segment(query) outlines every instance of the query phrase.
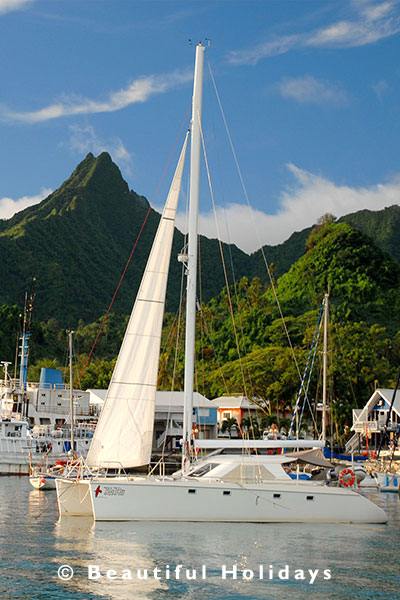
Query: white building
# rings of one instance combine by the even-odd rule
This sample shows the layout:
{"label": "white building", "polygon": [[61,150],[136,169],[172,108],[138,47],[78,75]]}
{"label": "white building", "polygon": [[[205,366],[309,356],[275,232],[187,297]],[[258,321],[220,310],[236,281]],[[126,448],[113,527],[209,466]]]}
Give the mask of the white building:
{"label": "white building", "polygon": [[391,437],[400,429],[400,391],[397,392],[392,408],[388,417],[394,390],[390,389],[377,388],[374,392],[366,404],[363,409],[353,409],[353,424],[351,429],[354,433],[353,437],[346,443],[346,451],[352,451],[359,450],[361,445],[366,447],[366,439],[370,449],[375,449],[379,446],[381,434],[384,432],[387,423],[387,430]]}
{"label": "white building", "polygon": [[[180,448],[180,441],[183,431],[184,392],[178,391],[157,391],[155,402],[155,418],[153,444],[153,451],[162,451],[165,442],[165,450],[170,451]],[[193,425],[195,429],[195,436],[200,439],[213,439],[217,437],[217,409],[210,400],[198,392],[194,392],[193,397]],[[107,390],[98,390],[88,389],[91,407],[99,414],[103,405]]]}

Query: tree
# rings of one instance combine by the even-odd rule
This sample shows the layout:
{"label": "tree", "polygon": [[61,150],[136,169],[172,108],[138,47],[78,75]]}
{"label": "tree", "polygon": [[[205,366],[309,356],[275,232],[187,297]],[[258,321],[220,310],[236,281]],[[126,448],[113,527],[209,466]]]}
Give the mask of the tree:
{"label": "tree", "polygon": [[234,418],[230,418],[222,421],[221,427],[221,431],[223,434],[226,430],[229,434],[229,438],[231,438],[231,435],[232,429],[236,429],[236,430],[239,434],[240,430],[237,420]]}

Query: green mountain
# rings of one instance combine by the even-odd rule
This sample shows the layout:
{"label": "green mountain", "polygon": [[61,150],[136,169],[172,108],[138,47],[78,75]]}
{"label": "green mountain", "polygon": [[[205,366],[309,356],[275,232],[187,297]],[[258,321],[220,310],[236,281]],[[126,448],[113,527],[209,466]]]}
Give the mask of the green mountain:
{"label": "green mountain", "polygon": [[[313,229],[306,241],[306,252],[275,282],[293,347],[288,342],[270,285],[255,278],[244,277],[209,300],[198,314],[198,332],[196,344],[196,386],[208,397],[244,393],[259,398],[266,414],[275,412],[278,405],[282,408],[293,405],[299,389],[299,374],[293,358],[294,352],[300,372],[304,371],[322,300],[326,290],[330,290],[329,363],[329,397],[332,402],[332,417],[337,433],[351,422],[351,408],[363,405],[378,382],[383,387],[392,387],[396,378],[400,356],[400,265],[375,245],[370,237],[346,223],[327,222]],[[107,387],[126,324],[127,316],[111,314],[106,324],[91,361],[82,378],[82,387]],[[170,389],[173,372],[175,389],[182,389],[184,361],[182,338],[184,327],[184,314],[179,328],[173,313],[165,316],[160,362],[159,385],[161,389]],[[50,319],[46,324],[35,323],[32,341],[30,378],[37,379],[40,367],[62,365],[66,346],[66,334],[55,321]],[[74,345],[78,366],[77,372],[81,372],[101,323],[100,319],[92,323],[78,325],[74,338]],[[0,307],[0,348],[7,359],[12,360],[15,323],[17,316],[16,308]],[[311,379],[310,396],[315,404],[320,399],[320,350]],[[205,239],[204,254],[209,257],[207,245],[213,242]],[[175,337],[180,331],[177,356]],[[229,309],[232,305],[234,316],[233,322]]]}
{"label": "green mountain", "polygon": [[374,241],[377,246],[383,250],[400,263],[400,206],[394,205],[379,211],[362,210],[345,216],[337,220],[340,222],[345,222],[369,235]]}
{"label": "green mountain", "polygon": [[[146,199],[129,189],[118,168],[106,152],[96,158],[90,153],[77,167],[70,177],[53,193],[39,204],[25,209],[8,220],[0,220],[0,305],[22,305],[25,292],[31,289],[33,276],[37,278],[35,319],[45,321],[54,317],[62,326],[76,327],[79,320],[89,324],[105,313],[149,209],[149,205]],[[378,246],[400,262],[400,207],[394,206],[379,212],[361,211],[340,219],[370,234]],[[113,306],[112,310],[121,315],[130,313],[160,215],[150,208],[146,224]],[[218,295],[226,283],[217,240],[200,236],[201,274],[201,300],[205,302]],[[306,244],[311,228],[294,233],[282,244],[275,246],[265,246],[264,251],[276,278],[288,272],[292,265],[304,255]],[[246,275],[250,279],[258,277],[262,283],[267,282],[267,273],[261,251],[248,255],[233,245],[222,244],[229,282]],[[179,303],[181,280],[181,266],[175,258],[184,245],[184,235],[175,229],[167,297],[167,310],[175,311]]]}
{"label": "green mountain", "polygon": [[[373,391],[377,380],[382,387],[394,386],[400,358],[400,265],[375,245],[369,236],[345,223],[327,223],[320,227],[315,227],[307,241],[307,251],[277,282],[276,287],[300,372],[304,369],[325,291],[330,290],[329,357],[329,395],[333,402],[333,415],[340,427],[351,422],[351,408],[363,405]],[[206,330],[212,332],[208,340],[198,342],[197,347],[199,380],[203,377],[203,388],[210,397],[226,394],[248,393],[264,400],[268,410],[274,410],[278,402],[285,406],[293,404],[299,388],[299,377],[271,288],[266,289],[257,278],[250,282],[244,278],[232,292],[235,309],[236,332],[231,318],[226,314],[227,294],[225,289],[205,307],[202,313],[207,322]],[[318,391],[319,352],[311,386],[313,398]]]}
{"label": "green mountain", "polygon": [[317,306],[326,291],[330,291],[337,319],[341,320],[364,321],[370,324],[378,323],[396,331],[400,328],[400,265],[385,252],[376,246],[370,237],[346,223],[327,223],[319,229],[314,229],[307,242],[308,250],[278,281],[277,290],[285,314],[300,315]]}
{"label": "green mountain", "polygon": [[[118,168],[106,152],[96,158],[90,153],[60,188],[39,204],[23,210],[10,219],[1,222],[0,233],[0,304],[22,304],[25,292],[31,288],[33,276],[37,278],[37,298],[35,310],[36,319],[43,320],[54,318],[64,325],[73,326],[81,319],[85,322],[91,322],[105,313],[149,209],[147,200],[129,189]],[[144,229],[112,309],[122,315],[130,312],[153,239],[160,215],[151,209]],[[225,285],[217,240],[202,238],[200,243],[203,263],[212,265],[209,276],[202,281],[203,298],[207,301]],[[184,245],[184,236],[176,229],[174,238],[166,308],[174,311],[179,303],[181,266],[175,258]],[[245,271],[247,255],[233,245],[230,249],[240,276]],[[228,260],[229,251],[225,243],[224,251]]]}

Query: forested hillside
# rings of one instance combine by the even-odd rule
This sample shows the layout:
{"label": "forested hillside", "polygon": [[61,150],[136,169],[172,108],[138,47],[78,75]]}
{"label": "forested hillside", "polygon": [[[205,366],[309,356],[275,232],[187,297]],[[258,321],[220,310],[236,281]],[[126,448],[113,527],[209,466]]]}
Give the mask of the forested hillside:
{"label": "forested hillside", "polygon": [[[71,175],[57,190],[39,204],[23,210],[10,219],[0,221],[0,305],[22,305],[25,293],[30,290],[33,277],[37,278],[35,313],[37,320],[56,319],[60,325],[75,328],[81,319],[85,323],[91,323],[106,311],[150,206],[146,199],[129,189],[118,168],[106,152],[97,157],[89,153]],[[400,207],[394,206],[379,212],[362,211],[341,219],[368,233],[379,247],[400,261]],[[150,209],[146,223],[112,310],[121,315],[129,314],[138,287],[159,218],[159,214]],[[202,282],[202,299],[206,302],[217,295],[225,285],[218,241],[200,235],[200,252],[205,275]],[[303,254],[311,228],[294,233],[283,243],[276,246],[265,246],[264,250],[276,277],[281,277]],[[223,244],[226,262],[233,265],[236,279],[258,277],[263,284],[268,279],[261,250],[249,256],[234,245]],[[175,310],[179,302],[181,268],[176,259],[184,244],[184,236],[176,229],[174,239],[167,296],[167,310]]]}
{"label": "forested hillside", "polygon": [[[323,297],[326,291],[330,291],[329,348],[329,393],[335,426],[340,431],[351,422],[351,408],[363,405],[377,384],[387,388],[394,384],[400,361],[400,266],[376,246],[369,237],[345,223],[333,223],[328,221],[313,229],[306,243],[307,251],[287,272],[274,283],[292,345],[290,346],[270,283],[244,277],[202,306],[198,314],[198,329],[196,349],[197,362],[196,387],[208,397],[245,393],[258,398],[265,414],[293,406],[314,334]],[[127,321],[127,316],[112,314],[107,320],[90,362],[82,376],[81,387],[107,387]],[[184,361],[183,354],[184,322],[178,323],[178,311],[165,315],[158,387],[162,389],[182,389]],[[32,337],[30,379],[38,379],[40,366],[65,366],[67,359],[67,340],[65,332],[53,318],[44,324],[36,323]],[[99,319],[90,325],[80,324],[75,332],[76,374],[80,376],[103,319]],[[5,358],[11,359],[16,336],[10,335],[18,319],[18,310],[2,308],[2,317],[7,326],[7,335],[0,339],[2,347],[8,339],[8,354]],[[321,392],[321,347],[316,354],[316,362],[310,384],[310,400],[313,405],[319,401]],[[175,347],[179,350],[175,364]]]}
{"label": "forested hillside", "polygon": [[[295,233],[282,245],[264,248],[275,278],[270,282],[260,250],[250,256],[233,246],[222,245],[229,284],[226,288],[218,241],[200,237],[201,270],[196,350],[196,387],[208,397],[243,393],[256,398],[265,414],[293,406],[313,337],[324,293],[330,293],[329,358],[329,391],[333,422],[338,431],[351,422],[351,408],[363,405],[377,384],[383,387],[393,386],[400,363],[400,207],[394,206],[379,212],[361,211],[337,221],[331,216],[323,218],[316,227]],[[14,363],[24,294],[31,286],[32,276],[37,277],[37,293],[31,341],[29,379],[37,380],[42,366],[64,367],[67,363],[67,326],[74,329],[75,373],[81,387],[107,387],[159,218],[151,209],[143,233],[111,313],[103,326],[103,319],[121,273],[149,209],[148,201],[129,189],[108,154],[104,153],[96,158],[90,153],[64,184],[40,204],[22,211],[9,220],[0,222],[0,359]],[[176,229],[160,360],[159,385],[160,389],[183,388],[183,355],[184,319],[178,320],[182,265],[174,259],[184,245],[184,236]],[[310,388],[311,405],[317,403],[320,396],[321,355],[318,350]],[[102,330],[88,365],[84,368],[101,326]],[[284,323],[275,296],[279,298]]]}

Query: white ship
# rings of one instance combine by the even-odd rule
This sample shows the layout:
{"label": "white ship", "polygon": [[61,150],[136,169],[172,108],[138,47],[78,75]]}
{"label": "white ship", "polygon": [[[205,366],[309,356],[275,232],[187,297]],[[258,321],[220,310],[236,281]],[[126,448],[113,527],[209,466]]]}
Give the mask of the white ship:
{"label": "white ship", "polygon": [[[64,384],[61,371],[54,369],[42,369],[40,381],[34,383],[26,381],[27,370],[21,362],[21,375],[19,379],[8,377],[8,362],[2,362],[3,370],[3,378],[0,383],[0,475],[11,474],[28,475],[31,467],[45,467],[74,453],[86,457],[94,432],[97,418],[91,409],[88,392],[73,389],[72,399],[74,408],[73,447],[71,449],[71,399],[70,386]],[[27,351],[20,353],[27,357]]]}
{"label": "white ship", "polygon": [[[259,522],[335,522],[382,523],[388,521],[384,511],[352,489],[326,486],[313,481],[292,480],[282,466],[294,459],[283,455],[259,456],[253,452],[253,448],[304,447],[321,446],[321,443],[298,440],[275,441],[267,440],[193,440],[194,341],[196,308],[198,199],[201,136],[202,91],[204,48],[200,43],[196,49],[196,59],[191,129],[191,176],[188,247],[181,259],[187,270],[187,296],[185,362],[185,412],[182,451],[182,470],[172,476],[120,477],[106,477],[94,474],[94,469],[115,468],[133,468],[150,463],[158,363],[168,270],[186,141],[180,158],[116,364],[103,408],[87,459],[93,475],[88,478],[60,479],[56,481],[60,515],[92,515],[95,520],[224,521]],[[209,448],[214,444],[218,452],[192,463],[196,448]]]}

